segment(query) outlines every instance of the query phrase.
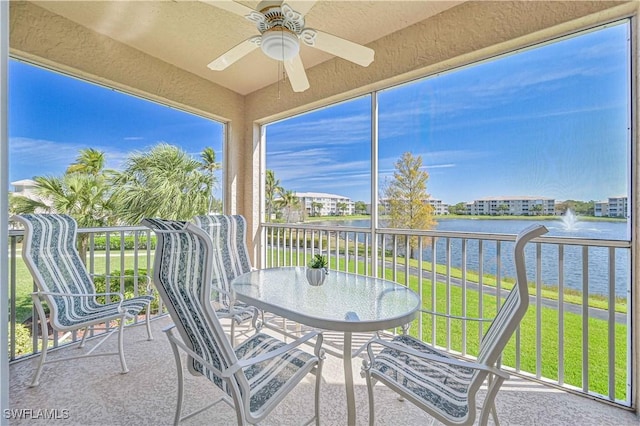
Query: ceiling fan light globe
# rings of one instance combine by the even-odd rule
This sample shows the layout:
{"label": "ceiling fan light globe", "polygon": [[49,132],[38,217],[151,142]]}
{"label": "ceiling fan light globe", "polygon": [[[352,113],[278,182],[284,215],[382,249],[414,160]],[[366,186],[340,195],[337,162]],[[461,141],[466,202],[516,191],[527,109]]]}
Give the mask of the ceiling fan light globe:
{"label": "ceiling fan light globe", "polygon": [[266,55],[275,60],[284,61],[288,60],[294,57],[298,54],[300,49],[298,36],[287,30],[273,29],[263,33],[260,45],[262,50]]}

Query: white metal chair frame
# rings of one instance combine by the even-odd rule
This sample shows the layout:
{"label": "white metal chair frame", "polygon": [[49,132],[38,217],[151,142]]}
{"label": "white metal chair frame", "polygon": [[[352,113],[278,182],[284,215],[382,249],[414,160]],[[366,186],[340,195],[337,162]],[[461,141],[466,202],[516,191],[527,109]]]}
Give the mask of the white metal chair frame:
{"label": "white metal chair frame", "polygon": [[[410,336],[398,336],[389,341],[376,338],[367,346],[368,360],[363,361],[362,375],[366,378],[369,397],[369,423],[373,426],[375,419],[373,387],[378,380],[443,423],[450,425],[469,425],[474,423],[476,416],[477,393],[483,383],[487,380],[487,391],[482,404],[479,424],[486,426],[490,412],[495,423],[499,424],[495,407],[495,398],[503,382],[511,376],[500,369],[500,358],[505,347],[512,335],[518,327],[528,308],[529,298],[524,252],[525,245],[532,239],[546,233],[547,229],[540,225],[532,225],[518,234],[514,247],[517,281],[482,339],[476,362],[456,358]],[[486,321],[478,318],[454,317],[460,319]],[[382,346],[382,351],[376,353],[374,345]],[[453,318],[451,315],[441,315]]]}
{"label": "white metal chair frame", "polygon": [[[27,214],[13,216],[11,220],[21,223],[25,229],[22,251],[23,258],[39,290],[31,294],[42,329],[42,349],[38,365],[30,386],[38,386],[43,367],[47,364],[89,357],[119,355],[123,375],[128,372],[124,351],[124,328],[130,326],[125,323],[135,318],[141,310],[146,308],[146,318],[145,323],[149,341],[153,339],[150,326],[150,303],[155,298],[151,295],[150,278],[146,277],[148,295],[139,296],[127,299],[121,292],[96,293],[92,278],[99,275],[89,274],[81,260],[76,248],[77,225],[74,219],[67,215],[49,214]],[[106,333],[92,348],[81,355],[63,357],[47,361],[48,346],[49,342],[44,302],[50,308],[50,324],[54,330],[61,332],[84,330],[82,338],[77,347],[83,349],[89,335],[88,328],[92,327],[93,331],[106,331]],[[115,333],[119,335],[117,352],[93,352]],[[118,300],[101,304],[95,299],[101,296]],[[111,321],[118,321],[118,327],[110,327]],[[137,326],[143,323],[132,323]],[[95,326],[103,323],[102,327]]]}
{"label": "white metal chair frame", "polygon": [[221,273],[219,277],[213,276],[212,290],[217,293],[217,297],[214,301],[216,314],[220,319],[230,319],[230,331],[231,341],[235,343],[235,327],[251,320],[252,327],[257,331],[261,328],[262,321],[257,320],[262,313],[256,308],[237,301],[230,287],[230,282],[236,277],[254,269],[251,264],[246,243],[246,219],[240,215],[232,215],[212,214],[195,216],[192,221],[207,233],[212,240],[214,249],[212,255]]}
{"label": "white metal chair frame", "polygon": [[[324,355],[321,332],[312,332],[289,344],[262,333],[257,333],[234,348],[226,335],[210,301],[212,275],[220,272],[210,253],[213,249],[212,241],[204,230],[191,223],[158,219],[144,219],[143,224],[154,230],[158,239],[154,267],[154,282],[175,324],[165,329],[175,358],[178,377],[178,394],[174,425],[194,416],[222,401],[235,408],[238,425],[254,424],[265,418],[308,373],[316,374],[314,415],[306,424],[314,422],[319,425],[319,395]],[[184,391],[182,362],[179,349],[188,355],[188,367],[191,374],[205,376],[224,391],[224,395],[209,405],[182,417]],[[313,355],[298,349],[299,345],[316,338]],[[263,380],[268,380],[269,384],[253,388],[252,383],[259,383]],[[174,327],[178,330],[180,338],[173,333]]]}

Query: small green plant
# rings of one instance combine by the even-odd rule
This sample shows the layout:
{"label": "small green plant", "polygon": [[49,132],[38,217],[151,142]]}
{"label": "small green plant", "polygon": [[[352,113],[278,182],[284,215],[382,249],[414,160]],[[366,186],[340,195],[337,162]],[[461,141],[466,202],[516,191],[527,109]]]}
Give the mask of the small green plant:
{"label": "small green plant", "polygon": [[319,254],[316,254],[309,263],[308,266],[309,268],[316,269],[328,268],[328,264],[327,259],[323,256]]}

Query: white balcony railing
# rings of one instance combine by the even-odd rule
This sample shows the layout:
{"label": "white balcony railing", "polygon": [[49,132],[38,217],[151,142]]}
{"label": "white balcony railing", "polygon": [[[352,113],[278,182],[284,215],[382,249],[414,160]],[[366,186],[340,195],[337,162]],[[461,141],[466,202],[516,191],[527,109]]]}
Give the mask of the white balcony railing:
{"label": "white balcony railing", "polygon": [[[544,237],[536,240],[526,248],[530,283],[531,305],[520,329],[509,344],[502,361],[504,366],[517,374],[571,391],[587,394],[624,406],[631,406],[630,315],[630,241],[621,241]],[[382,276],[411,287],[421,295],[424,312],[411,326],[410,333],[459,355],[473,357],[486,327],[454,319],[440,320],[426,312],[435,310],[443,313],[491,318],[512,281],[510,250],[515,235],[377,229],[373,237],[370,228],[269,224],[263,226],[265,266],[305,265],[315,253],[327,254],[331,269]],[[88,235],[87,266],[91,273],[118,276],[123,269],[132,275],[142,275],[149,272],[153,264],[153,233],[142,227],[79,229],[79,235]],[[29,319],[36,317],[29,294],[33,289],[33,283],[20,254],[22,231],[11,230],[9,240],[9,298],[10,302],[9,357],[11,361],[38,353],[38,325]],[[53,346],[57,347],[77,341],[77,336],[71,335],[53,336]],[[126,291],[127,280],[114,279],[108,284],[112,290]],[[417,241],[414,258],[407,262],[404,253],[411,252],[411,237]],[[159,300],[154,315],[161,315],[165,311]],[[23,324],[27,324],[28,338],[25,344]]]}
{"label": "white balcony railing", "polygon": [[[587,394],[625,406],[631,405],[630,318],[630,241],[541,237],[527,247],[526,254],[531,300],[529,311],[504,354],[502,362],[505,367],[517,374],[571,391]],[[458,355],[473,357],[487,325],[479,326],[477,322],[449,319],[436,319],[429,311],[486,318],[492,317],[513,281],[512,247],[515,235],[385,229],[376,229],[374,238],[370,229],[362,227],[267,224],[264,229],[266,267],[304,265],[316,253],[327,255],[331,269],[381,276],[411,287],[421,295],[424,312],[410,329],[410,333]],[[414,257],[408,261],[404,254],[411,252],[413,246]]]}

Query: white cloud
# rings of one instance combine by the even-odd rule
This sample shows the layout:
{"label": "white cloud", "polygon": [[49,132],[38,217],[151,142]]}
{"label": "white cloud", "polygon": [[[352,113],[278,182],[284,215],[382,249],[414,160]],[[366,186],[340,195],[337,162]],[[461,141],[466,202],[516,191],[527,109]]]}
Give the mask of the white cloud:
{"label": "white cloud", "polygon": [[[64,173],[66,169],[77,157],[80,150],[90,147],[84,144],[54,141],[43,139],[35,139],[23,137],[14,137],[9,140],[10,167],[12,180],[45,175],[56,175]],[[129,153],[104,146],[91,146],[105,154],[106,168],[119,168]]]}

